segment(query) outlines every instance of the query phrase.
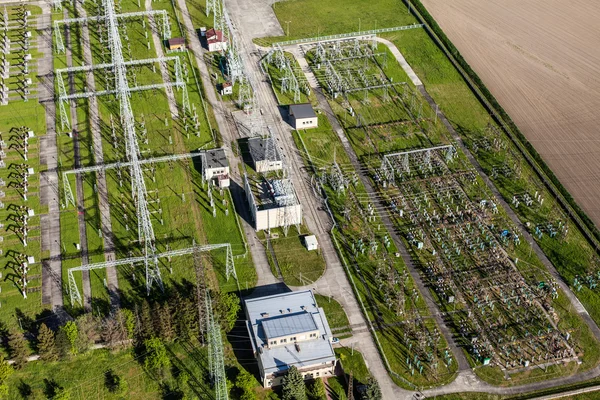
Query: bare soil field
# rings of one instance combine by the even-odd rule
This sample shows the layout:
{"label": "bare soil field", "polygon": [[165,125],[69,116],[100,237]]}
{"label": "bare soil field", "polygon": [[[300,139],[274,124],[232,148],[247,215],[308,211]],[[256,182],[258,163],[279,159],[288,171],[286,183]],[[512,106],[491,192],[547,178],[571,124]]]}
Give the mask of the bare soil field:
{"label": "bare soil field", "polygon": [[600,2],[596,0],[571,0],[567,2],[556,0],[421,0],[468,62],[583,209],[600,227]]}

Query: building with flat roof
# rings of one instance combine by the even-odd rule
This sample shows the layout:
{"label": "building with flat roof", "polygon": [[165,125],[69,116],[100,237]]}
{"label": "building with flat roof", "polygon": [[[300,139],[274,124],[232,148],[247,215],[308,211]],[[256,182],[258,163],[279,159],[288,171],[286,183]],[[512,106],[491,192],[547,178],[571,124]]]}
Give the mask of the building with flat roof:
{"label": "building with flat roof", "polygon": [[[283,164],[281,156],[274,139],[271,137],[265,138],[255,137],[248,140],[248,147],[254,168],[256,172],[261,173],[272,171],[280,170],[283,168]],[[272,155],[273,160],[267,159],[267,148],[271,146],[273,157]]]}
{"label": "building with flat roof", "polygon": [[244,176],[244,186],[251,214],[254,224],[254,228],[258,231],[274,229],[274,228],[283,227],[286,234],[288,228],[293,225],[299,226],[302,222],[302,208],[300,202],[290,179],[274,179],[268,180],[262,177],[251,178]]}
{"label": "building with flat roof", "polygon": [[316,127],[318,126],[318,120],[317,116],[312,107],[310,103],[304,103],[302,104],[293,104],[289,106],[288,113],[291,125],[296,129],[304,129]]}
{"label": "building with flat roof", "polygon": [[305,235],[303,239],[306,247],[308,251],[318,250],[318,242],[315,235]]}
{"label": "building with flat roof", "polygon": [[245,300],[246,322],[252,345],[253,352],[257,360],[263,386],[268,387],[280,385],[287,371],[292,366],[296,366],[305,379],[333,376],[336,364],[336,359],[332,344],[332,334],[322,308],[319,307],[311,290],[286,293]]}
{"label": "building with flat roof", "polygon": [[227,158],[226,153],[224,148],[219,148],[215,149],[207,150],[200,155],[201,160],[202,174],[203,180],[204,180],[221,188],[225,188],[230,186],[230,176],[229,178],[230,171]]}

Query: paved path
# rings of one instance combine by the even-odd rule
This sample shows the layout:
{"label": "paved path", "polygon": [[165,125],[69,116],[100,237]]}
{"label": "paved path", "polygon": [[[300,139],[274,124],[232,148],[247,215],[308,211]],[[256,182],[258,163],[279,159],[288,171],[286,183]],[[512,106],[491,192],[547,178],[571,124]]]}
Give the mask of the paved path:
{"label": "paved path", "polygon": [[50,257],[42,262],[42,304],[51,304],[53,309],[59,309],[63,307],[60,232],[60,208],[59,203],[60,195],[58,186],[56,132],[56,110],[54,100],[54,84],[53,65],[51,12],[49,3],[44,2],[39,4],[42,9],[42,15],[38,18],[39,50],[43,55],[38,62],[38,75],[41,79],[39,86],[39,102],[45,107],[46,121],[46,134],[41,137],[41,132],[35,134],[40,134],[40,165],[46,165],[46,171],[41,173],[40,186],[40,199],[41,205],[48,205],[48,214],[40,216],[42,251],[50,251]]}
{"label": "paved path", "polygon": [[[80,252],[82,266],[89,263],[85,214],[83,179],[83,175],[77,173],[76,178],[76,204],[78,224]],[[80,145],[77,115],[77,107],[76,100],[69,100],[70,107],[71,131],[74,149],[74,168],[81,168]],[[91,292],[90,271],[82,271],[83,306],[86,311],[91,311]],[[73,58],[70,43],[72,34],[71,29],[67,27],[64,39],[66,50],[66,55],[67,67],[73,67]],[[74,94],[76,90],[73,74],[69,74],[68,78],[69,92]],[[68,12],[65,8],[64,13],[64,19],[68,18]]]}
{"label": "paved path", "polygon": [[[332,295],[342,306],[346,312],[352,325],[359,327],[368,326],[357,301],[353,294],[351,285],[338,257],[329,233],[332,226],[331,218],[324,209],[322,199],[316,197],[310,183],[310,176],[296,147],[291,134],[292,128],[282,120],[277,102],[268,79],[262,72],[259,66],[259,55],[252,41],[254,32],[256,32],[255,13],[248,11],[243,0],[228,0],[228,4],[232,19],[239,32],[237,36],[240,41],[240,50],[254,86],[258,102],[267,124],[272,128],[283,156],[286,168],[302,203],[305,222],[311,232],[316,235],[327,265],[326,273],[316,282],[300,289],[311,288],[324,295]],[[380,358],[371,335],[363,331],[357,334],[355,338],[361,342],[361,350],[373,374],[379,379],[385,399],[395,399],[399,393],[408,393],[396,387],[390,379]]]}
{"label": "paved path", "polygon": [[[188,39],[188,46],[194,57],[200,73],[200,78],[202,82],[206,99],[213,109],[218,128],[221,134],[223,143],[227,145],[238,139],[238,134],[230,112],[218,98],[211,82],[208,69],[204,61],[205,51],[200,41],[198,33],[194,27],[185,0],[177,0],[178,7],[181,12],[185,33]],[[258,277],[257,287],[278,283],[277,279],[271,273],[264,247],[256,235],[255,231],[249,223],[250,218],[243,188],[243,184],[239,169],[239,165],[242,161],[240,157],[236,157],[233,152],[228,151],[228,156],[230,168],[230,176],[232,184],[230,190],[235,207],[240,217],[240,223],[248,241],[248,249],[251,253]]]}

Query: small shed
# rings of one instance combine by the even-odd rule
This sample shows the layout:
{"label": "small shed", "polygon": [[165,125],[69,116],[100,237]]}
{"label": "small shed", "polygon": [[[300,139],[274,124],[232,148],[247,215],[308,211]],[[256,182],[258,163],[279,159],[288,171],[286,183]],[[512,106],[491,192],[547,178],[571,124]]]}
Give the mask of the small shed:
{"label": "small shed", "polygon": [[315,235],[308,235],[304,237],[304,239],[305,245],[308,251],[317,250],[318,246],[318,243]]}
{"label": "small shed", "polygon": [[220,94],[223,95],[229,95],[233,94],[233,86],[231,82],[225,82],[220,85]]}
{"label": "small shed", "polygon": [[312,107],[310,103],[304,103],[302,104],[294,104],[289,106],[288,112],[291,125],[296,129],[304,129],[316,127],[318,126],[318,119],[316,114]]}
{"label": "small shed", "polygon": [[168,50],[177,50],[184,49],[185,47],[185,39],[182,37],[176,37],[168,40],[167,44],[168,46]]}

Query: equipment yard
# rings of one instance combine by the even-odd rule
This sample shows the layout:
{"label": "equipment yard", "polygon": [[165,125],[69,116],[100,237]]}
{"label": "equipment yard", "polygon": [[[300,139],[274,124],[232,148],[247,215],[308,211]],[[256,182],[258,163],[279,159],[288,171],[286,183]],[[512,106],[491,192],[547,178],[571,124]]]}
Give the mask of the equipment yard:
{"label": "equipment yard", "polygon": [[[600,234],[566,190],[599,222],[593,116],[600,90],[594,79],[597,51],[584,52],[598,30],[592,27],[600,9],[577,1],[575,6],[547,9],[538,4],[482,4],[468,0],[439,4],[424,0],[527,137],[530,145],[418,0],[381,0],[368,6],[357,0],[88,0],[0,1],[0,262],[0,398],[196,398],[220,400],[359,400],[513,398],[593,393],[600,375]],[[563,187],[532,147],[532,143],[563,182]],[[528,13],[544,20],[526,21]]]}

